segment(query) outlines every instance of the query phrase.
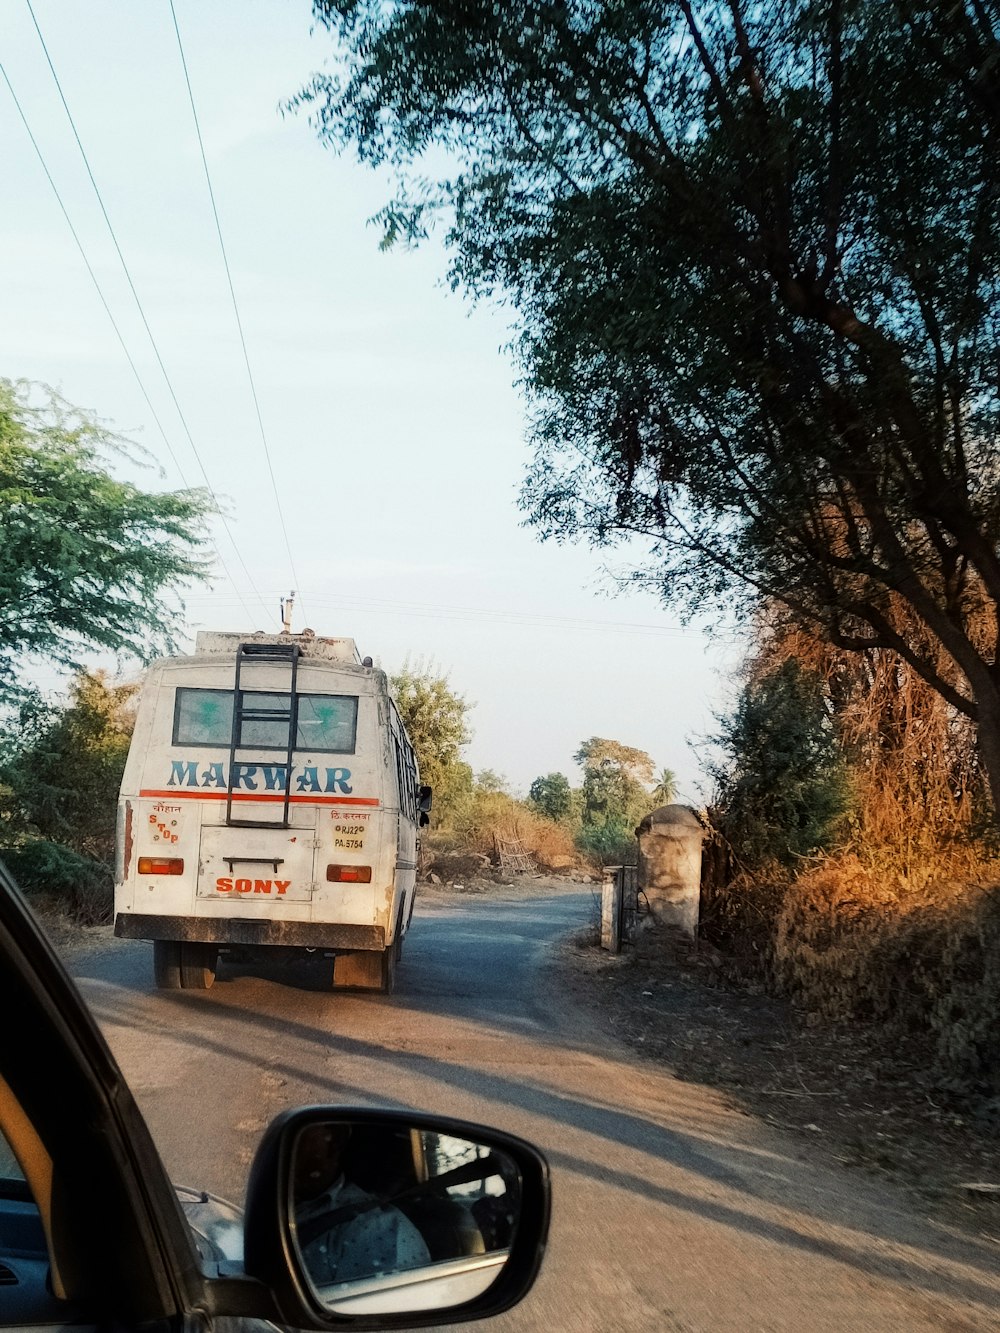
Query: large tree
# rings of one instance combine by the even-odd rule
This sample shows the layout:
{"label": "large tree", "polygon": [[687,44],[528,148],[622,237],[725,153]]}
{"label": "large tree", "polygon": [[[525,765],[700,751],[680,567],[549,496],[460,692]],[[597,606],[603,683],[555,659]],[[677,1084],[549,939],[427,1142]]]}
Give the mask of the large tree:
{"label": "large tree", "polygon": [[[454,281],[478,296],[496,292],[515,305],[538,452],[524,502],[542,534],[610,542],[631,533],[649,541],[651,565],[637,574],[687,606],[775,601],[846,649],[888,648],[900,654],[957,710],[975,721],[996,804],[1000,793],[998,358],[1000,68],[998,0],[578,0],[395,0],[315,0],[317,17],[338,35],[342,65],[304,90],[323,138],[399,168],[402,189],[383,213],[387,239],[419,237],[436,217],[446,217]],[[916,631],[903,635],[890,612],[895,597],[906,602]]]}
{"label": "large tree", "polygon": [[565,775],[558,771],[537,777],[531,784],[528,799],[542,815],[554,821],[564,819],[572,812],[573,796],[569,781]]}
{"label": "large tree", "polygon": [[468,725],[469,701],[452,688],[447,676],[431,663],[424,662],[407,663],[389,679],[392,693],[415,750],[422,782],[435,790],[435,809],[439,819],[443,812],[441,804],[455,801],[472,787],[472,771],[461,759],[462,752],[471,737]]}
{"label": "large tree", "polygon": [[132,448],[89,413],[70,407],[48,389],[0,380],[0,703],[19,693],[26,656],[42,656],[59,666],[76,666],[85,650],[99,648],[147,659],[168,643],[179,609],[176,593],[192,580],[204,577],[206,566],[199,554],[209,502],[202,492],[149,492],[113,476],[108,469],[113,459]]}
{"label": "large tree", "polygon": [[609,738],[592,737],[582,743],[574,758],[583,769],[582,802],[583,824],[595,826],[612,825],[630,831],[655,804],[647,790],[647,785],[653,781],[654,763],[646,752]]}

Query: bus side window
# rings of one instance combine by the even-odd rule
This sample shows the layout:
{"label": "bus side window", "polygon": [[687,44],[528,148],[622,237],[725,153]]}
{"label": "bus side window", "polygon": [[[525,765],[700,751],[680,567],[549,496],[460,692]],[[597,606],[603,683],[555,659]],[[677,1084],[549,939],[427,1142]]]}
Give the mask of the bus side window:
{"label": "bus side window", "polygon": [[405,787],[402,770],[400,744],[394,728],[393,735],[393,749],[397,786],[399,810],[402,815],[406,812],[405,793]]}
{"label": "bus side window", "polygon": [[418,818],[417,793],[418,782],[415,755],[411,745],[406,745],[404,754],[407,788],[411,813],[411,817],[415,820]]}

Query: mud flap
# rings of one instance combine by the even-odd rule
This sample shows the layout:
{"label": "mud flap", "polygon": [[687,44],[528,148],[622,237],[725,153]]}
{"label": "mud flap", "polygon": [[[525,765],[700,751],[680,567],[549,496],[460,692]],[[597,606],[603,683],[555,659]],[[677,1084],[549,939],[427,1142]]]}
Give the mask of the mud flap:
{"label": "mud flap", "polygon": [[338,955],[334,960],[333,979],[333,988],[337,990],[345,989],[350,990],[375,991],[387,994],[392,994],[395,983],[396,950],[394,944],[382,951],[357,951]]}

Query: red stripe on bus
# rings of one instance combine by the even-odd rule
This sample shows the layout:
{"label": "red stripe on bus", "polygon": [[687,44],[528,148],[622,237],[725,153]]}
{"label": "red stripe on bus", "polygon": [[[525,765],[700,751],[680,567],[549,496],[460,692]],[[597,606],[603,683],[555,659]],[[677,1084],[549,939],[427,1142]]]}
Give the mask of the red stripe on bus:
{"label": "red stripe on bus", "polygon": [[[166,790],[142,789],[139,794],[140,798],[174,799],[226,800],[228,795],[226,791],[206,790],[164,789]],[[369,798],[348,796],[293,795],[288,798],[291,803],[349,805],[358,806],[378,806],[381,802],[376,798]],[[285,798],[282,794],[242,792],[232,792],[233,801],[274,802],[284,802]]]}

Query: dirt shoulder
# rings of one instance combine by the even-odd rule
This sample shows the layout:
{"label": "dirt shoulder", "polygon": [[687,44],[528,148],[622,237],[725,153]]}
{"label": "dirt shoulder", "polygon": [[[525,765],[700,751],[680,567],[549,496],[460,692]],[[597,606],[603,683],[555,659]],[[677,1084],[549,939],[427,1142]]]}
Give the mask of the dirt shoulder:
{"label": "dirt shoulder", "polygon": [[33,896],[28,900],[32,910],[57,952],[64,960],[80,958],[92,952],[105,948],[114,938],[113,924],[109,923],[94,925],[83,925],[71,919],[60,903]]}
{"label": "dirt shoulder", "polygon": [[[886,1045],[872,1029],[812,1025],[781,1000],[740,989],[722,979],[712,959],[646,941],[616,957],[599,948],[596,927],[564,944],[558,958],[566,987],[610,1039],[671,1070],[678,1078],[719,1089],[735,1107],[798,1135],[814,1151],[841,1164],[897,1182],[909,1191],[919,1209],[1000,1244],[1000,1103],[975,1102],[955,1091],[935,1086],[927,1073],[927,1061],[918,1043]],[[997,1187],[997,1193],[971,1191],[969,1184]]]}

